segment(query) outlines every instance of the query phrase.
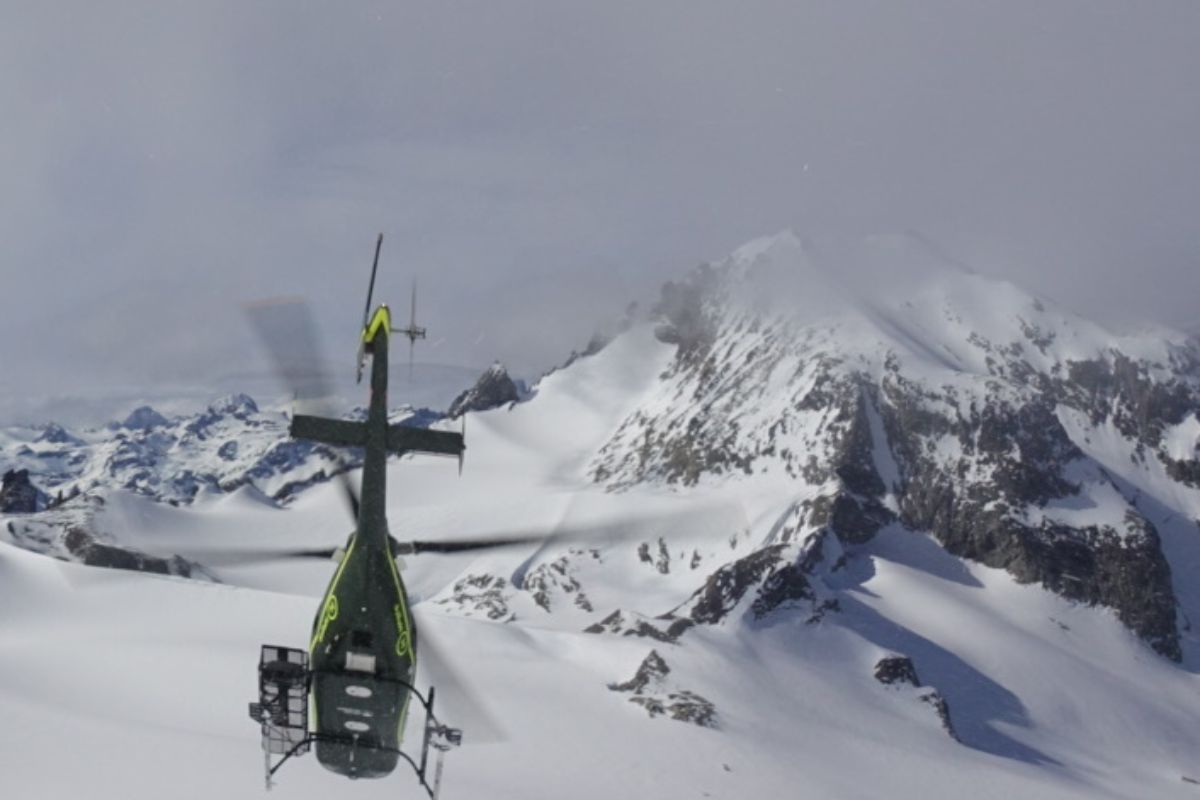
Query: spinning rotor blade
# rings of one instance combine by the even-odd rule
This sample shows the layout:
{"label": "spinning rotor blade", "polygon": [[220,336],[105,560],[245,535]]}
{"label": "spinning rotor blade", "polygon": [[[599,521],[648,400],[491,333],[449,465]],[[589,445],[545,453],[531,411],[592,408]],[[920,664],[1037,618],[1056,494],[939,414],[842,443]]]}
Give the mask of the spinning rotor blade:
{"label": "spinning rotor blade", "polygon": [[[308,305],[298,297],[264,301],[246,306],[247,319],[266,349],[277,376],[292,393],[297,407],[320,416],[336,417],[330,402],[333,393],[324,370],[313,315]],[[348,473],[348,467],[343,456],[335,451],[336,475],[353,517],[357,521],[359,513],[358,493]]]}
{"label": "spinning rotor blade", "polygon": [[364,312],[362,327],[364,330],[367,326],[369,321],[370,309],[376,275],[382,242],[383,235],[381,232],[378,236],[373,262],[367,297]]}
{"label": "spinning rotor blade", "polygon": [[[710,505],[666,513],[636,515],[616,518],[584,526],[560,526],[555,530],[543,533],[533,532],[529,529],[495,532],[475,537],[450,538],[435,540],[417,540],[397,543],[397,555],[418,555],[424,553],[447,554],[489,550],[526,545],[566,544],[597,545],[644,539],[649,535],[647,527],[670,527],[676,530],[687,528],[689,519],[696,519],[694,527],[702,530],[711,526],[718,512],[736,509],[731,505]],[[737,507],[739,521],[744,520],[744,513]],[[721,535],[727,535],[723,527]]]}
{"label": "spinning rotor blade", "polygon": [[401,554],[441,553],[445,554],[467,552],[502,548],[527,544],[542,543],[557,538],[553,533],[544,535],[530,535],[467,540],[455,539],[436,541],[414,541],[401,544]]}
{"label": "spinning rotor blade", "polygon": [[[471,690],[467,681],[452,667],[445,648],[431,632],[435,624],[420,624],[417,628],[417,652],[418,674],[436,689],[434,713],[438,720],[450,726],[463,729],[463,744],[500,742],[507,738],[503,729],[477,692]],[[422,623],[429,621],[428,614]]]}
{"label": "spinning rotor blade", "polygon": [[[632,515],[584,526],[561,526],[546,532],[532,532],[528,529],[437,540],[393,541],[394,554],[398,556],[412,556],[425,553],[438,554],[467,553],[527,545],[571,545],[592,546],[650,539],[667,530],[686,531],[699,537],[714,535],[727,536],[729,529],[745,527],[745,515],[740,507],[727,504],[708,504],[704,506],[668,513]],[[172,553],[205,565],[216,567],[246,565],[302,559],[332,559],[338,548],[320,548],[272,549],[205,548],[176,550]],[[731,518],[728,512],[737,510],[736,518]]]}
{"label": "spinning rotor blade", "polygon": [[337,548],[322,548],[285,550],[274,550],[204,549],[174,550],[174,554],[206,566],[217,567],[250,565],[301,559],[332,560],[337,552]]}

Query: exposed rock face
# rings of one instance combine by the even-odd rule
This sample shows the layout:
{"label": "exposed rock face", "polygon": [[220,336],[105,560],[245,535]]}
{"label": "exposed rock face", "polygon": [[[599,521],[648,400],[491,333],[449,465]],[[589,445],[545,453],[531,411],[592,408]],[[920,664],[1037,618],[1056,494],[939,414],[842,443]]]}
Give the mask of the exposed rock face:
{"label": "exposed rock face", "polygon": [[766,547],[721,568],[711,575],[689,602],[689,617],[697,623],[710,624],[723,620],[751,589],[756,593],[752,608],[755,618],[761,618],[788,600],[810,600],[814,597],[811,587],[802,570],[784,556],[789,546],[781,544]]}
{"label": "exposed rock face", "polygon": [[34,513],[46,507],[46,496],[31,483],[28,470],[10,470],[4,473],[0,487],[0,513]]}
{"label": "exposed rock face", "polygon": [[437,601],[441,605],[454,605],[466,616],[482,615],[492,620],[502,620],[511,615],[506,596],[508,583],[504,578],[487,574],[470,574],[456,582],[448,596]]}
{"label": "exposed rock face", "polygon": [[69,528],[63,541],[67,549],[83,563],[87,565],[186,577],[193,577],[193,572],[191,564],[178,556],[167,558],[153,556],[136,551],[96,541],[94,537],[82,528]]}
{"label": "exposed rock face", "polygon": [[574,574],[574,559],[581,557],[599,560],[599,551],[574,548],[567,554],[547,563],[541,564],[524,574],[521,584],[523,590],[530,592],[535,603],[544,611],[550,612],[555,595],[564,595],[571,598],[574,605],[583,611],[590,612],[594,610],[591,603]]}
{"label": "exposed rock face", "polygon": [[1006,570],[1020,581],[1038,583],[1072,600],[1108,606],[1157,652],[1180,659],[1174,587],[1158,532],[1136,492],[1116,479],[1090,445],[1095,437],[1127,447],[1134,462],[1155,460],[1179,485],[1200,487],[1196,413],[1200,406],[1200,352],[1186,339],[1118,337],[1003,284],[959,273],[942,276],[927,289],[887,307],[854,307],[803,319],[757,300],[770,291],[752,291],[760,276],[800,272],[805,286],[821,282],[803,242],[787,236],[759,243],[662,291],[659,337],[677,349],[653,396],[627,417],[591,462],[591,477],[615,491],[641,483],[692,484],[769,473],[794,481],[796,504],[779,526],[773,544],[718,571],[696,598],[689,613],[697,621],[712,620],[754,590],[756,607],[771,608],[776,598],[813,600],[805,566],[789,566],[778,546],[829,533],[843,546],[861,545],[890,523],[933,534],[952,554]]}
{"label": "exposed rock face", "polygon": [[677,720],[705,727],[717,727],[716,710],[711,702],[699,695],[686,689],[670,688],[667,677],[671,671],[665,660],[652,649],[629,681],[609,684],[608,689],[617,692],[631,692],[630,701],[645,708],[651,718],[661,715]]}
{"label": "exposed rock face", "polygon": [[835,542],[830,549],[826,531],[808,535],[803,544],[781,543],[764,546],[719,568],[684,604],[665,615],[665,619],[683,618],[693,624],[720,624],[737,611],[753,622],[765,621],[779,610],[798,609],[806,614],[805,621],[811,624],[820,621],[826,612],[838,610],[838,602],[821,588],[824,576],[842,567],[836,560],[841,548]]}
{"label": "exposed rock face", "polygon": [[455,398],[448,411],[448,417],[456,418],[469,411],[484,411],[518,401],[521,397],[518,388],[503,366],[497,362],[484,372],[473,387],[463,392]]}
{"label": "exposed rock face", "polygon": [[874,669],[874,678],[885,686],[896,687],[909,687],[920,690],[916,695],[917,700],[932,707],[942,726],[951,737],[958,740],[951,718],[948,704],[939,692],[935,689],[922,686],[912,661],[908,656],[894,655],[884,657],[878,661]]}
{"label": "exposed rock face", "polygon": [[680,635],[696,624],[691,618],[677,617],[669,613],[652,620],[636,613],[626,614],[619,609],[614,611],[600,621],[585,628],[583,632],[597,634],[606,633],[649,638],[663,643],[674,644],[678,642]]}
{"label": "exposed rock face", "polygon": [[898,683],[906,683],[914,687],[919,687],[920,683],[913,664],[910,658],[906,656],[888,656],[879,660],[874,669],[874,676],[877,681],[886,685],[892,685]]}
{"label": "exposed rock face", "polygon": [[931,706],[948,735],[959,742],[959,737],[953,725],[948,704],[944,698],[938,691],[932,689],[921,692],[917,697],[920,701]]}

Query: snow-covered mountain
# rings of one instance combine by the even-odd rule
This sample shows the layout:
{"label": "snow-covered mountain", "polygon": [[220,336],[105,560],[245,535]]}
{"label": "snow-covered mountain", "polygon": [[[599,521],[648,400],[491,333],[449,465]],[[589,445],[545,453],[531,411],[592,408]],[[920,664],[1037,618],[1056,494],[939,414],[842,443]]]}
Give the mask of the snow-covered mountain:
{"label": "snow-covered mountain", "polygon": [[[1200,612],[1190,571],[1199,514],[1200,350],[1186,337],[1159,332],[1121,337],[1007,284],[961,271],[927,250],[919,239],[892,239],[876,245],[901,265],[921,265],[917,291],[878,303],[832,283],[819,255],[795,236],[785,234],[746,245],[720,266],[700,269],[664,294],[659,337],[677,343],[677,353],[649,399],[623,421],[590,465],[594,479],[616,489],[649,481],[691,485],[721,476],[785,475],[794,501],[776,525],[773,541],[808,549],[866,542],[888,524],[931,533],[953,554],[1007,570],[1021,582],[1037,582],[1069,599],[1106,605],[1164,656],[1180,660],[1180,634]],[[793,314],[787,291],[815,291],[831,314]],[[1173,577],[1170,555],[1185,569]]]}
{"label": "snow-covered mountain", "polygon": [[[1158,331],[1120,337],[1012,286],[967,273],[912,236],[873,240],[854,256],[877,281],[842,278],[839,259],[787,233],[755,242],[665,288],[654,315],[540,380],[528,401],[468,413],[466,472],[441,459],[405,457],[389,471],[389,520],[396,537],[590,529],[594,536],[508,552],[412,558],[406,573],[423,635],[440,637],[510,733],[506,743],[465,747],[448,755],[444,796],[836,797],[1196,797],[1200,655],[1190,620],[1200,618],[1200,485],[1197,348],[1186,336]],[[302,644],[332,564],[215,567],[169,557],[202,546],[315,546],[341,542],[349,524],[336,488],[321,480],[337,463],[326,452],[286,441],[284,413],[257,411],[238,398],[196,417],[161,419],[142,411],[116,429],[4,431],[0,471],[25,468],[52,508],[2,518],[0,553],[0,710],[24,735],[8,745],[5,781],[41,797],[85,793],[98,782],[125,796],[257,796],[257,730],[244,716],[260,642]],[[175,577],[106,573],[26,551],[88,562],[54,538],[74,528],[98,544],[167,560],[140,565]],[[349,786],[308,760],[285,767],[279,791],[299,798],[339,791],[394,797],[408,776]],[[53,771],[65,729],[96,744],[75,752],[73,771]],[[78,669],[81,642],[97,666]]]}

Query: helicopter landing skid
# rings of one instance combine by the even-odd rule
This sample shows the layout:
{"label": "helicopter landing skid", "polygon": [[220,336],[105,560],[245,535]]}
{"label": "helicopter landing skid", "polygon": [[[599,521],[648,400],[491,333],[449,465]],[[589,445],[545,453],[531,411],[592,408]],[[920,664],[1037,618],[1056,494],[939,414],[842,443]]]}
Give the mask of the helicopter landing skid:
{"label": "helicopter landing skid", "polygon": [[[410,684],[399,680],[393,681],[408,690],[425,710],[425,722],[419,761],[402,750],[365,743],[357,736],[342,736],[316,733],[308,731],[308,689],[311,673],[308,667],[308,653],[302,650],[263,644],[259,667],[259,701],[249,705],[250,717],[261,724],[265,787],[268,791],[273,787],[273,775],[291,758],[308,752],[315,742],[333,742],[362,749],[396,754],[412,767],[420,784],[432,800],[438,800],[445,751],[462,744],[462,730],[443,725],[433,714],[435,687],[430,687],[427,697]],[[431,750],[437,753],[431,781],[429,774],[429,755]],[[273,764],[272,756],[280,756]]]}

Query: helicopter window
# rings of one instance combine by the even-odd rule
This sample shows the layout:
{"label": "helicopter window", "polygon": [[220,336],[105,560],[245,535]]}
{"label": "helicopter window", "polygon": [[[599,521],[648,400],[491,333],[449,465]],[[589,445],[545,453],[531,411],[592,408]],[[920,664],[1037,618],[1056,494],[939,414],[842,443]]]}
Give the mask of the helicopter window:
{"label": "helicopter window", "polygon": [[373,637],[369,631],[358,630],[354,630],[351,635],[351,646],[356,648],[369,649],[372,647]]}
{"label": "helicopter window", "polygon": [[371,689],[365,686],[353,685],[345,686],[345,691],[349,696],[360,699],[365,699],[371,697],[372,693]]}

